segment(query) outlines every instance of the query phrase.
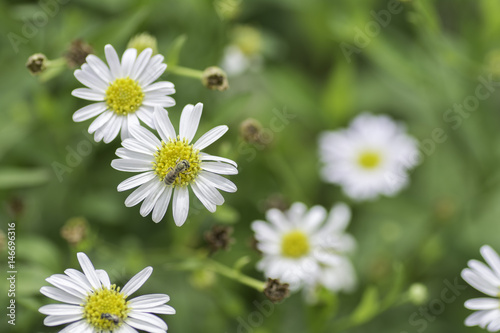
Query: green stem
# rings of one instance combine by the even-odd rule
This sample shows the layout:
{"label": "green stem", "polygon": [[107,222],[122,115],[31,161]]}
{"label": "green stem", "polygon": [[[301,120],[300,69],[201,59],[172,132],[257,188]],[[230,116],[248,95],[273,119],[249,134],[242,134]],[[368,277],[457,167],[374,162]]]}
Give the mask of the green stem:
{"label": "green stem", "polygon": [[188,77],[199,79],[201,79],[203,75],[203,71],[193,69],[180,66],[170,66],[167,68],[167,72],[178,75]]}
{"label": "green stem", "polygon": [[233,268],[228,267],[215,261],[209,259],[208,264],[206,268],[211,270],[224,276],[239,282],[255,289],[260,292],[264,291],[266,283],[243,274],[239,271]]}

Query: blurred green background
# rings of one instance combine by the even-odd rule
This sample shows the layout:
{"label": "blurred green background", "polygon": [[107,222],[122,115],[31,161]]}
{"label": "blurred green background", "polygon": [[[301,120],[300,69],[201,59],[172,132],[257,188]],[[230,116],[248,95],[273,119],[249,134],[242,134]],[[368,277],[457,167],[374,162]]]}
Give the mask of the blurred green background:
{"label": "blurred green background", "polygon": [[[470,312],[462,307],[465,299],[482,295],[469,286],[442,308],[439,301],[448,281],[466,285],[459,276],[468,259],[479,258],[479,247],[485,243],[500,251],[500,139],[499,86],[490,86],[490,95],[470,111],[459,113],[452,108],[472,99],[481,80],[500,79],[500,3],[496,0],[460,1],[414,0],[400,3],[382,0],[255,0],[251,1],[215,0],[160,1],[98,0],[49,2],[0,1],[0,74],[0,167],[1,229],[6,232],[8,221],[17,222],[17,326],[7,325],[5,315],[0,322],[1,332],[57,332],[63,327],[45,327],[37,307],[51,302],[38,293],[46,278],[69,267],[78,268],[76,252],[85,250],[97,268],[107,269],[113,281],[122,285],[144,266],[154,266],[153,274],[140,293],[168,293],[178,314],[165,317],[170,332],[341,332],[336,320],[350,315],[356,307],[359,325],[344,332],[481,332],[480,328],[464,328],[463,321]],[[73,123],[71,114],[88,102],[70,96],[71,90],[81,86],[69,68],[45,83],[25,70],[27,57],[42,51],[50,60],[61,57],[74,39],[83,38],[102,58],[104,45],[110,42],[121,55],[132,35],[146,31],[157,37],[159,53],[175,62],[179,35],[187,38],[178,56],[178,65],[201,70],[221,63],[226,45],[251,43],[248,57],[261,60],[259,65],[229,79],[230,89],[224,92],[209,91],[196,80],[167,73],[161,78],[175,83],[177,105],[168,110],[176,128],[183,105],[205,103],[199,134],[218,124],[227,124],[231,130],[206,152],[238,161],[240,174],[230,178],[239,186],[236,194],[223,194],[227,202],[213,215],[197,204],[182,229],[174,226],[170,208],[161,224],[140,216],[138,207],[126,208],[123,202],[130,192],[118,193],[115,186],[131,175],[113,170],[109,165],[120,142],[92,144],[92,151],[58,181],[52,163],[66,164],[67,152],[91,137],[85,134],[90,122]],[[252,259],[242,272],[259,279],[264,277],[253,268],[260,256],[251,248],[251,221],[264,218],[265,209],[298,201],[330,207],[341,200],[353,207],[353,219],[349,229],[359,243],[353,258],[360,284],[355,294],[325,295],[315,306],[305,304],[299,292],[275,307],[259,326],[248,317],[259,311],[254,302],[264,302],[265,296],[238,283],[202,270],[192,272],[177,269],[206,247],[202,234],[214,224],[233,225],[236,242],[229,251],[214,254],[214,259],[229,266],[245,255]],[[420,165],[411,173],[411,185],[398,196],[365,203],[350,202],[336,185],[324,184],[319,177],[317,138],[320,131],[345,127],[354,116],[364,110],[387,114],[406,123],[409,132],[420,141],[425,151]],[[267,145],[245,143],[238,132],[240,123],[251,116],[268,129],[277,113],[285,111],[295,116],[272,134]],[[420,305],[409,302],[396,306],[389,301],[402,297],[416,281],[428,287],[429,298]],[[73,246],[61,235],[61,228],[70,221],[85,221],[87,238]],[[47,12],[47,2],[58,9],[28,37],[22,29],[42,11]],[[374,18],[393,5],[400,9],[383,28]],[[447,140],[432,140],[435,129],[443,129]],[[418,311],[430,306],[435,308],[428,319]],[[0,304],[8,304],[6,288],[1,289]],[[375,315],[383,307],[377,299],[392,305],[386,312]],[[6,267],[6,250],[2,243],[1,267]],[[242,27],[251,27],[252,35],[241,35]],[[13,33],[20,38],[13,46]],[[346,58],[347,48],[354,53]],[[357,307],[364,296],[364,306]]]}

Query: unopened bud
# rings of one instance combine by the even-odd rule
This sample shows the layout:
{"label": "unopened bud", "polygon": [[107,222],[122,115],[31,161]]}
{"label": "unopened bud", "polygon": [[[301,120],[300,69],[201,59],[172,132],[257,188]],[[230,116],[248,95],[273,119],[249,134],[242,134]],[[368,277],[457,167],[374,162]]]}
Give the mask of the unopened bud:
{"label": "unopened bud", "polygon": [[68,220],[61,229],[61,236],[72,246],[76,246],[82,242],[87,237],[88,231],[88,223],[86,219],[82,217],[75,217]]}
{"label": "unopened bud", "polygon": [[234,241],[234,240],[231,236],[233,232],[233,228],[229,226],[214,225],[209,231],[205,232],[204,237],[210,249],[211,253],[213,253],[219,250],[227,250]]}
{"label": "unopened bud", "polygon": [[47,67],[48,60],[46,56],[40,52],[29,57],[26,66],[31,74],[34,75],[38,75],[45,71]]}
{"label": "unopened bud", "polygon": [[426,286],[420,283],[415,283],[410,286],[410,287],[408,291],[408,296],[411,302],[416,305],[422,305],[428,298],[428,290]]}
{"label": "unopened bud", "polygon": [[128,43],[127,48],[135,48],[139,54],[140,53],[147,48],[151,48],[153,52],[153,54],[157,54],[158,50],[157,41],[156,37],[153,36],[148,33],[144,32],[145,33],[138,34],[131,38],[129,42]]}
{"label": "unopened bud", "polygon": [[79,67],[84,64],[88,55],[94,53],[92,46],[80,39],[72,41],[70,46],[65,55],[66,62],[70,68],[75,68]]}
{"label": "unopened bud", "polygon": [[224,91],[229,88],[229,86],[226,73],[220,68],[215,66],[213,66],[205,69],[202,76],[202,82],[204,86],[212,90]]}
{"label": "unopened bud", "polygon": [[266,286],[264,290],[264,293],[268,299],[272,301],[273,303],[277,303],[283,300],[289,296],[290,292],[288,283],[281,283],[278,279],[274,279],[268,278],[268,280]]}

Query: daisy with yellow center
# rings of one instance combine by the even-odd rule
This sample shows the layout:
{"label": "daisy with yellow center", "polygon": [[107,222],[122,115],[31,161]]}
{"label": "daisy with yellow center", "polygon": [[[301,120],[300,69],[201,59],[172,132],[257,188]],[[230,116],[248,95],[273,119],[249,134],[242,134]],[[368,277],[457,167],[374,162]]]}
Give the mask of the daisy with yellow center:
{"label": "daisy with yellow center", "polygon": [[81,108],[73,114],[73,121],[80,122],[96,117],[89,128],[89,133],[94,133],[94,139],[98,142],[102,140],[106,143],[110,142],[121,132],[122,140],[129,137],[131,128],[140,126],[139,120],[154,129],[153,114],[155,106],[168,107],[175,105],[174,99],[168,95],[175,93],[174,85],[170,82],[165,81],[152,83],[159,78],[168,66],[162,63],[164,58],[160,55],[152,55],[152,50],[147,48],[138,55],[136,48],[130,48],[125,51],[120,61],[114,48],[109,44],[104,47],[108,66],[96,56],[91,54],[86,59],[86,63],[74,73],[76,78],[88,88],[76,88],[71,94],[76,97],[97,102]]}
{"label": "daisy with yellow center", "polygon": [[364,113],[355,118],[347,129],[322,133],[319,141],[320,145],[320,156],[324,164],[322,171],[322,176],[325,181],[341,185],[345,193],[354,200],[371,200],[381,195],[393,196],[408,184],[408,170],[414,167],[418,160],[418,146],[416,140],[406,134],[403,126],[395,122],[387,116]]}
{"label": "daisy with yellow center", "polygon": [[323,207],[315,206],[308,210],[303,203],[294,203],[288,211],[282,212],[276,209],[269,210],[266,215],[267,221],[254,221],[251,226],[255,234],[258,249],[262,252],[263,258],[257,265],[258,269],[264,271],[267,278],[278,279],[284,283],[289,283],[292,290],[296,290],[304,287],[307,291],[321,285],[333,291],[350,290],[355,286],[356,280],[352,266],[346,255],[353,250],[355,243],[354,239],[344,231],[350,220],[350,211],[347,205],[341,203],[334,206],[329,216]]}
{"label": "daisy with yellow center", "polygon": [[163,219],[171,199],[173,208],[173,217],[177,226],[183,225],[186,220],[189,210],[189,188],[210,212],[215,212],[216,206],[224,204],[224,198],[218,191],[235,192],[237,188],[232,182],[220,175],[234,175],[238,173],[236,162],[222,157],[209,155],[201,151],[221,137],[228,129],[226,125],[217,126],[200,137],[196,142],[192,143],[198,127],[202,112],[203,105],[199,102],[196,106],[188,105],[182,111],[180,122],[179,136],[177,135],[166,111],[162,107],[157,107],[153,117],[154,125],[158,132],[160,139],[145,128],[137,128],[132,131],[132,138],[127,139],[122,142],[123,148],[119,148],[116,153],[120,159],[114,159],[110,165],[118,171],[141,172],[118,185],[118,191],[124,191],[137,187],[124,202],[127,207],[135,206],[142,201],[140,212],[141,216],[146,216],[152,212],[152,218],[155,223]]}
{"label": "daisy with yellow center", "polygon": [[121,333],[136,332],[140,330],[147,332],[166,332],[168,327],[164,321],[154,314],[175,314],[175,310],[171,306],[164,304],[169,301],[169,296],[164,294],[153,294],[136,297],[129,300],[129,296],[139,289],[146,281],[153,271],[152,267],[147,267],[132,278],[122,289],[111,283],[108,274],[103,270],[96,270],[87,256],[83,253],[78,253],[77,257],[83,272],[73,269],[67,269],[64,274],[55,274],[45,280],[54,286],[52,287],[46,286],[41,288],[40,292],[50,298],[66,304],[51,304],[40,307],[39,311],[47,316],[44,321],[45,326],[56,326],[66,324],[70,325],[59,332],[70,333],[99,333],[106,332]]}

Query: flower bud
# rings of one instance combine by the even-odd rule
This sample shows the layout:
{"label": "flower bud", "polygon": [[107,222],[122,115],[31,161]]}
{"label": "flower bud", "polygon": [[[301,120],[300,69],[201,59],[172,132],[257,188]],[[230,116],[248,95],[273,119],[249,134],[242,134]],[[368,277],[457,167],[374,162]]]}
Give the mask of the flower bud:
{"label": "flower bud", "polygon": [[229,86],[226,73],[220,68],[215,66],[213,66],[205,69],[202,76],[202,81],[203,85],[209,89],[214,90],[223,91],[229,88]]}
{"label": "flower bud", "polygon": [[45,71],[47,67],[48,60],[46,56],[44,54],[40,53],[36,53],[29,57],[26,66],[31,74],[34,75],[38,75]]}
{"label": "flower bud", "polygon": [[144,32],[143,33],[135,35],[136,36],[132,37],[128,43],[127,48],[135,48],[139,54],[140,53],[147,48],[151,48],[153,52],[153,54],[157,54],[158,50],[157,41],[156,37],[153,36],[148,33]]}

